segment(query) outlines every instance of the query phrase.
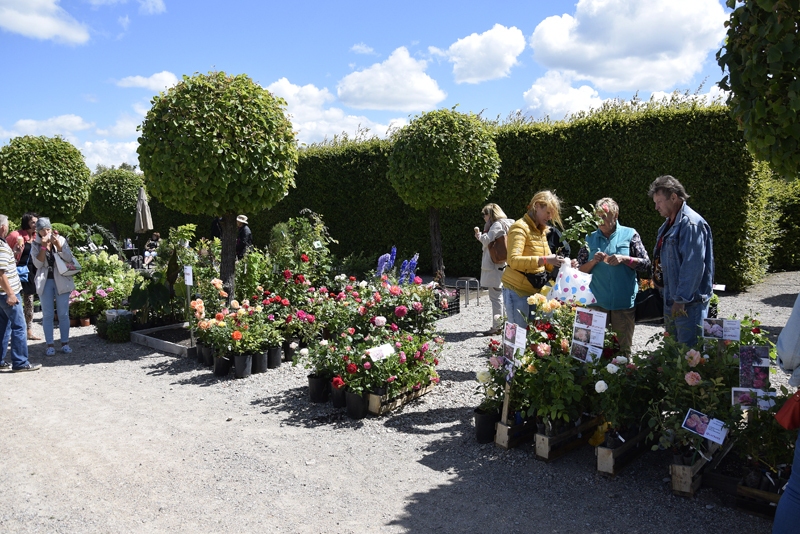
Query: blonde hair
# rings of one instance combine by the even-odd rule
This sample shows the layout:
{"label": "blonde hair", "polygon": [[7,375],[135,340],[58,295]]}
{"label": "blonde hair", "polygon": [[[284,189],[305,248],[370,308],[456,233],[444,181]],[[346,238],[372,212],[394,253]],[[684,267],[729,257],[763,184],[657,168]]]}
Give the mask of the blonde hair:
{"label": "blonde hair", "polygon": [[613,199],[609,197],[605,197],[597,201],[595,205],[596,211],[598,215],[602,217],[606,214],[613,216],[618,218],[619,214],[619,206]]}
{"label": "blonde hair", "polygon": [[531,211],[537,205],[542,205],[550,209],[553,213],[552,221],[558,226],[563,229],[563,224],[560,215],[560,199],[552,192],[548,190],[544,190],[536,193],[532,198],[528,206],[528,210]]}
{"label": "blonde hair", "polygon": [[489,215],[491,222],[495,222],[502,219],[506,219],[508,217],[506,215],[500,207],[500,206],[494,203],[489,203],[483,207],[481,211],[482,215]]}

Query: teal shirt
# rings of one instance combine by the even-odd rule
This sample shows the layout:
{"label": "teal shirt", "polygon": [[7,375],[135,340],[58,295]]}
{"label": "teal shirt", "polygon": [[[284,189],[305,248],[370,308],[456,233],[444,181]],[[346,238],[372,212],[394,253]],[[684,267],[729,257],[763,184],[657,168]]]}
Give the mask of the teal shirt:
{"label": "teal shirt", "polygon": [[[633,308],[638,286],[637,277],[635,271],[626,265],[611,266],[605,263],[598,263],[591,271],[592,277],[590,288],[599,306],[608,310],[623,310]],[[615,232],[608,238],[598,229],[587,237],[587,243],[589,251],[589,259],[593,258],[595,253],[599,251],[609,255],[618,254],[630,256],[630,244],[635,233],[634,229],[617,224]]]}

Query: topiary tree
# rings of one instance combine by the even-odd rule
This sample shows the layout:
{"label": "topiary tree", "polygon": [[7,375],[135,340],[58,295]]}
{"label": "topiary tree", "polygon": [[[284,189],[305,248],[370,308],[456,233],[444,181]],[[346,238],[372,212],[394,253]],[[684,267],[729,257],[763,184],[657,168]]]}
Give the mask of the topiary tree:
{"label": "topiary tree", "polygon": [[451,108],[428,112],[416,117],[411,123],[395,133],[389,160],[388,179],[402,200],[412,208],[429,212],[433,272],[443,280],[444,273],[439,210],[478,204],[484,201],[493,189],[499,172],[500,161],[491,130],[477,115],[460,113]]}
{"label": "topiary tree", "polygon": [[800,122],[797,117],[800,110],[800,83],[797,78],[800,65],[800,37],[798,27],[800,0],[727,0],[727,6],[733,10],[725,25],[728,29],[726,44],[717,54],[718,64],[729,72],[719,83],[720,87],[731,92],[728,101],[732,114],[742,129],[748,146],[757,158],[767,161],[775,172],[786,177],[796,177],[800,166]]}
{"label": "topiary tree", "polygon": [[3,185],[4,193],[0,202],[0,208],[8,215],[15,218],[21,217],[26,211],[34,211],[55,221],[72,222],[82,210],[88,199],[90,183],[90,170],[86,165],[82,153],[72,144],[58,136],[50,138],[46,137],[23,136],[12,139],[10,143],[0,149],[0,181]]}
{"label": "topiary tree", "polygon": [[116,237],[120,237],[120,230],[132,232],[135,225],[135,216],[139,189],[144,186],[144,177],[132,171],[121,169],[108,169],[95,176],[91,186],[88,205],[96,222],[111,228]]}
{"label": "topiary tree", "polygon": [[169,208],[188,214],[222,216],[222,251],[220,275],[233,296],[237,214],[254,213],[271,207],[283,198],[294,183],[294,175],[297,162],[297,147],[291,123],[284,114],[285,100],[275,97],[245,75],[230,76],[221,71],[184,77],[176,86],[155,97],[142,125],[138,151],[140,167],[144,171],[148,192]]}

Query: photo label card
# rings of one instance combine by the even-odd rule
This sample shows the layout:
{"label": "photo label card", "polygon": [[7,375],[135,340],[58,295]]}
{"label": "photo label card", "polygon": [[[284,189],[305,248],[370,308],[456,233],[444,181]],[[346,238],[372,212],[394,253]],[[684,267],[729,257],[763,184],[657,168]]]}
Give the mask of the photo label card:
{"label": "photo label card", "polygon": [[583,362],[591,362],[602,355],[607,317],[607,313],[587,308],[578,308],[576,311],[576,316],[573,329],[573,338],[570,352],[571,356]]}
{"label": "photo label card", "polygon": [[735,341],[740,341],[741,326],[741,322],[736,320],[723,319],[719,318],[707,318],[703,320],[703,337],[706,338]]}
{"label": "photo label card", "polygon": [[385,344],[375,347],[371,348],[365,351],[369,355],[373,362],[376,362],[384,359],[390,356],[395,353],[394,347],[390,344]]}
{"label": "photo label card", "polygon": [[[769,366],[769,346],[756,346],[746,345],[740,347],[739,354],[739,386],[742,388],[765,389],[768,387],[768,369],[765,378],[763,370],[757,372],[754,366],[759,365],[765,360],[767,361],[767,369]],[[758,384],[756,384],[756,374],[758,374]]]}
{"label": "photo label card", "polygon": [[776,392],[770,392],[758,389],[754,389],[739,387],[741,388],[732,388],[732,405],[737,406],[743,410],[751,408],[757,405],[760,410],[767,410],[775,405]]}
{"label": "photo label card", "polygon": [[185,266],[184,267],[184,282],[186,286],[193,286],[193,270],[191,265],[187,265]]}
{"label": "photo label card", "polygon": [[524,353],[526,346],[527,330],[512,322],[506,322],[503,331],[504,356],[509,360],[513,360],[517,351]]}
{"label": "photo label card", "polygon": [[728,431],[724,424],[721,420],[708,418],[708,416],[694,409],[689,409],[683,422],[682,427],[689,431],[704,437],[716,443],[721,444],[723,443]]}

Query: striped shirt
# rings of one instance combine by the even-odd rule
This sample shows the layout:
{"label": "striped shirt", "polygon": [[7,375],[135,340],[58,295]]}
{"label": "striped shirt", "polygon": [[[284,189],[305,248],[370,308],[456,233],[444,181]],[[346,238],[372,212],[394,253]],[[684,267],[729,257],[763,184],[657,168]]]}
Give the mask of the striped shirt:
{"label": "striped shirt", "polygon": [[[14,293],[18,294],[22,289],[16,267],[16,261],[12,250],[4,240],[0,240],[0,271],[4,272]],[[0,295],[6,295],[4,289],[0,286]]]}

